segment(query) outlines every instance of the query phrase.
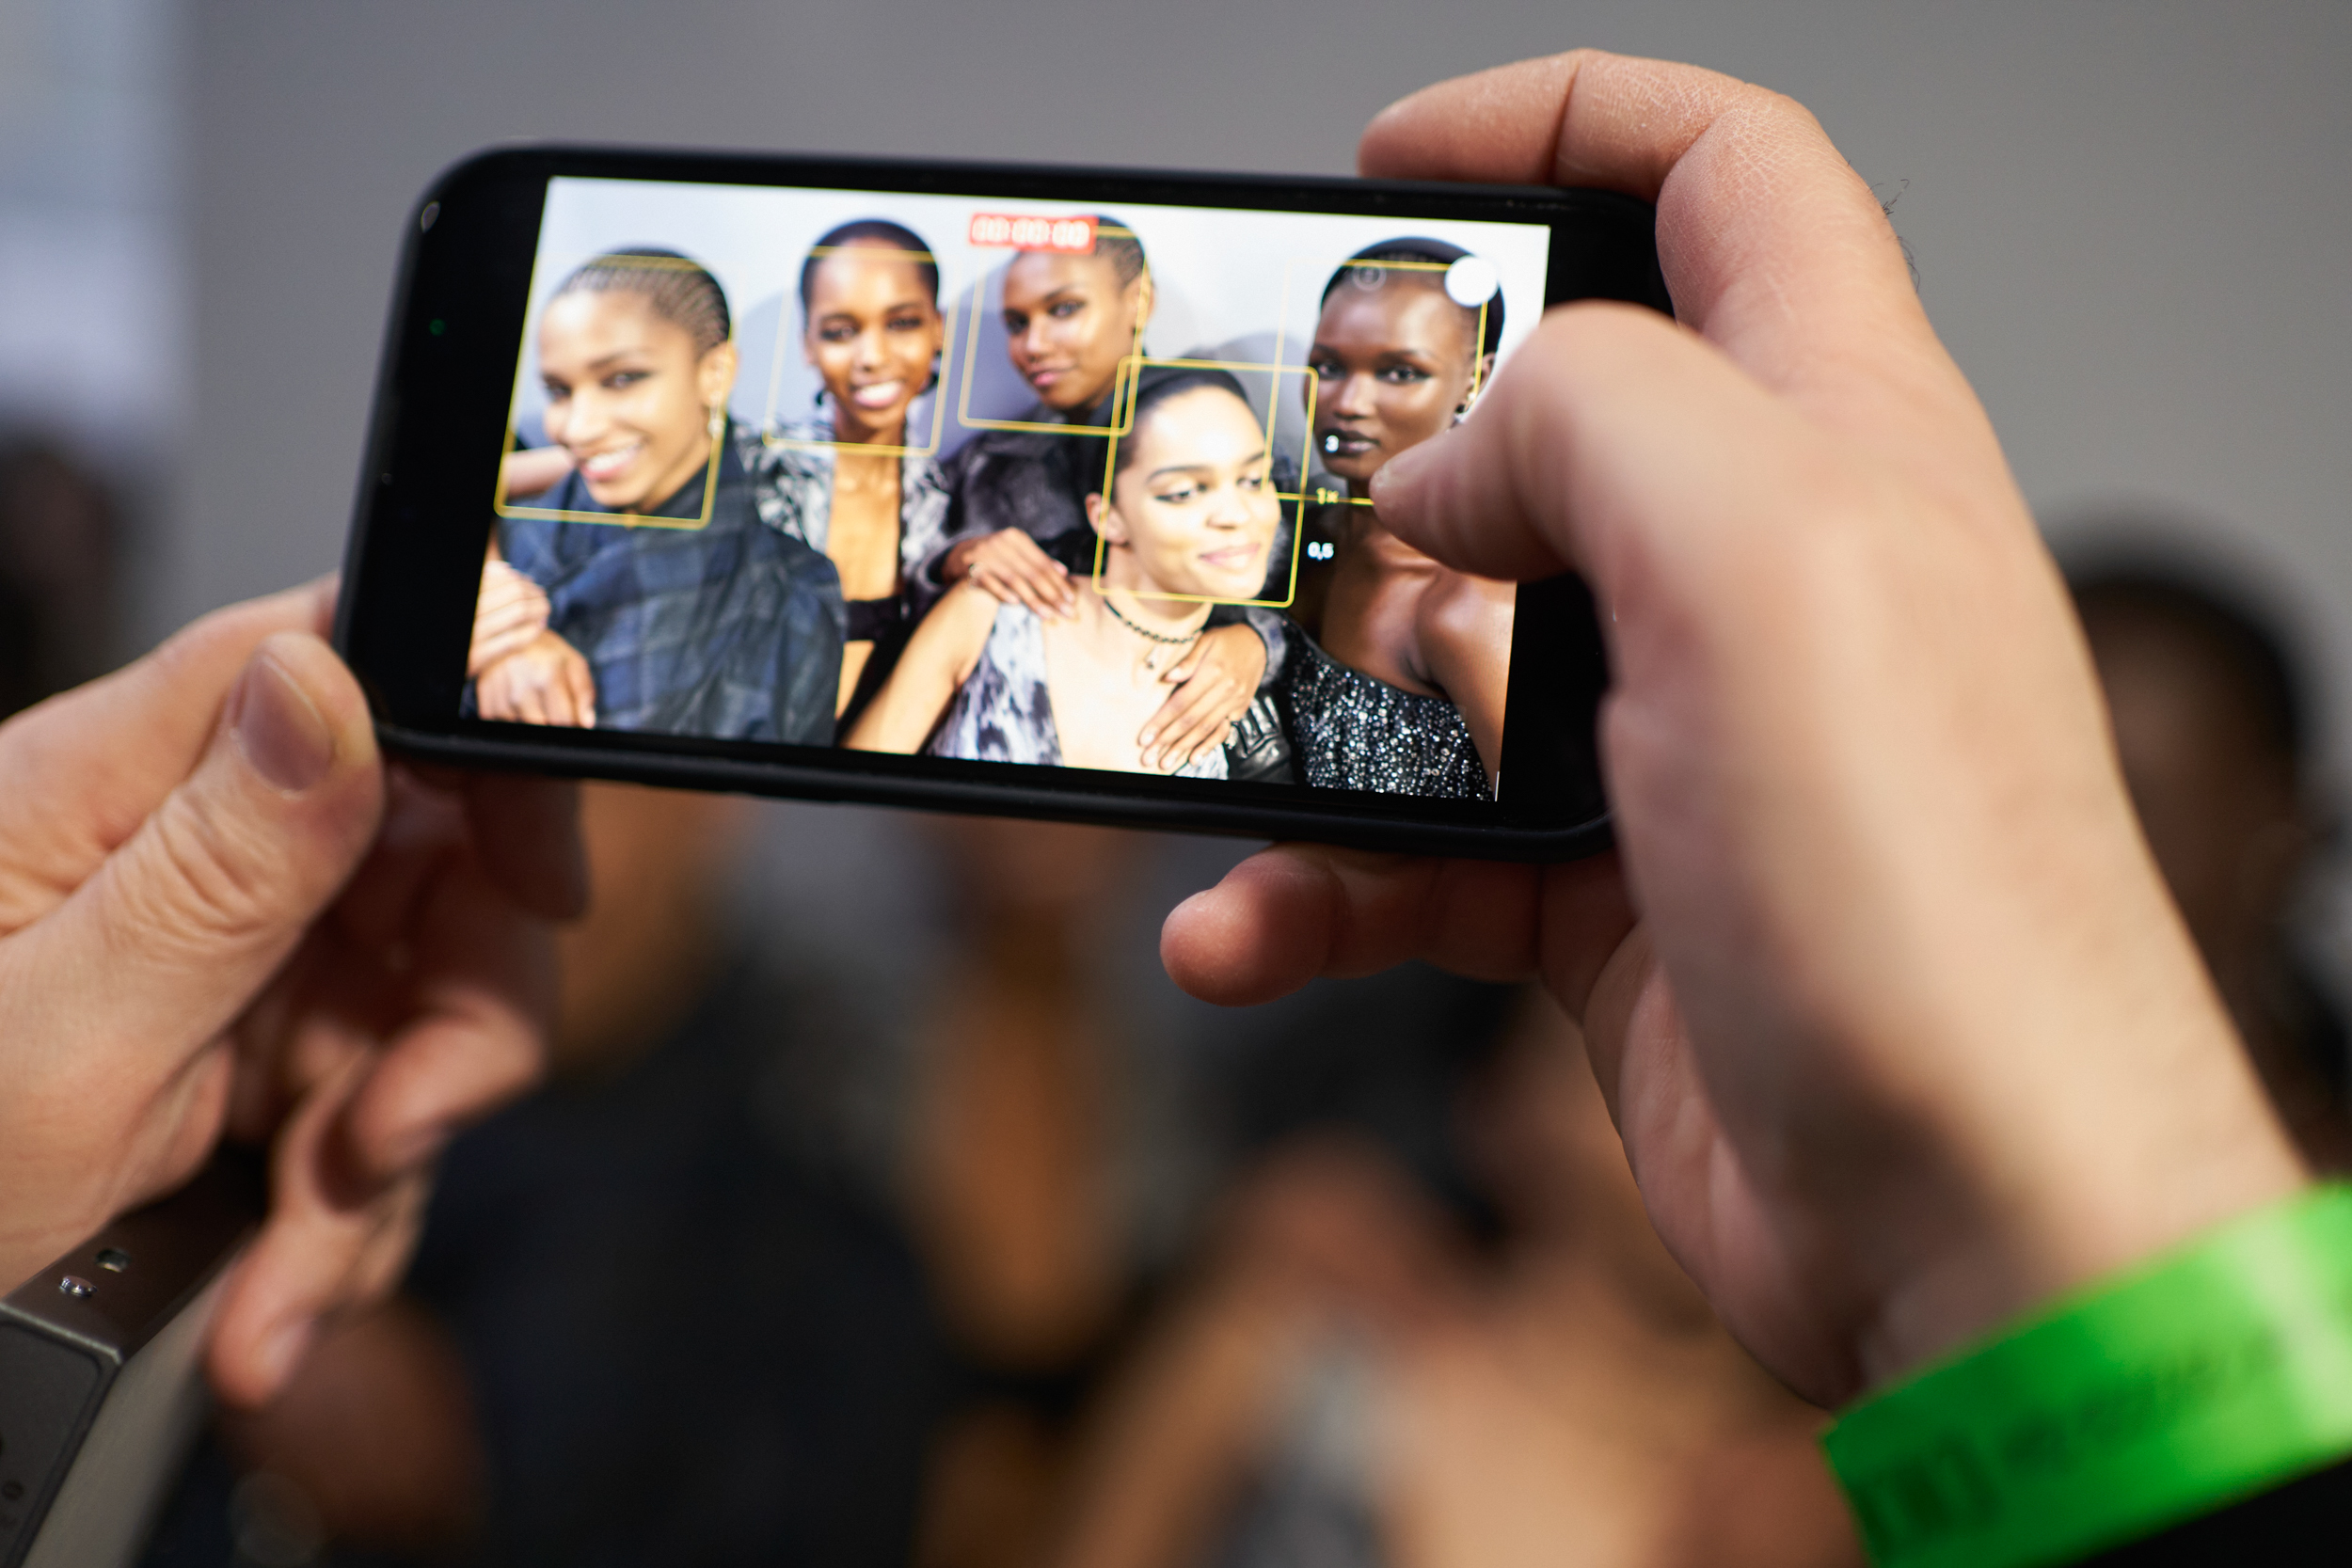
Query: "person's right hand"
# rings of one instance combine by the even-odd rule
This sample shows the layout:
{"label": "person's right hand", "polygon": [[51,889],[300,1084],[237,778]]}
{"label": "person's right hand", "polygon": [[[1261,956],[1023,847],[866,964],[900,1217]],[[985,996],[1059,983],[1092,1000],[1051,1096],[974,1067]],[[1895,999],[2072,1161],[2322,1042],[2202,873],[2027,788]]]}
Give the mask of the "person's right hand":
{"label": "person's right hand", "polygon": [[478,678],[493,664],[528,647],[548,626],[551,606],[545,590],[528,577],[494,556],[485,562],[469,646],[467,672],[469,678]]}
{"label": "person's right hand", "polygon": [[1205,630],[1194,646],[1162,676],[1163,683],[1175,689],[1138,734],[1139,757],[1146,768],[1173,772],[1225,744],[1238,721],[1253,705],[1268,661],[1268,650],[1263,637],[1248,625],[1238,623]]}
{"label": "person's right hand", "polygon": [[476,705],[483,718],[537,724],[588,728],[596,726],[596,689],[593,674],[584,657],[552,630],[542,629],[518,650],[504,657],[475,676]]}
{"label": "person's right hand", "polygon": [[961,541],[950,548],[941,563],[940,578],[948,586],[967,578],[1003,603],[1020,603],[1046,619],[1068,620],[1075,613],[1076,592],[1066,567],[1052,559],[1025,531],[1010,528]]}
{"label": "person's right hand", "polygon": [[1930,327],[1883,210],[1802,107],[1767,91],[1689,67],[1575,53],[1433,87],[1379,116],[1360,149],[1367,175],[1612,187],[1656,201],[1659,251],[1681,325],[1629,307],[1589,303],[1551,310],[1462,426],[1391,461],[1374,483],[1382,522],[1452,566],[1522,581],[1574,566],[1594,587],[1613,663],[1600,736],[1618,851],[1545,870],[1286,847],[1257,857],[1170,916],[1162,944],[1168,970],[1192,992],[1229,1004],[1266,1000],[1319,973],[1359,974],[1418,955],[1492,977],[1537,972],[1587,1030],[1596,1067],[1656,1227],[1736,1336],[1799,1392],[1839,1402],[2033,1306],[2298,1187],[2307,1178],[2268,1110],[2132,817],[2080,630],[1981,407]]}

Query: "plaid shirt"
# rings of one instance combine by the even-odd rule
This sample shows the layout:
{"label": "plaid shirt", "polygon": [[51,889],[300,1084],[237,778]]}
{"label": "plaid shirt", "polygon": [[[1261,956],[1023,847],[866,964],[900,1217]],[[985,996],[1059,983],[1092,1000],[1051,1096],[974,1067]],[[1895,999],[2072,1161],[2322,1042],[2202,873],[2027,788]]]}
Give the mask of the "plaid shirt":
{"label": "plaid shirt", "polygon": [[[548,590],[551,629],[585,657],[594,676],[598,728],[804,745],[831,745],[845,623],[837,573],[818,548],[760,523],[748,477],[731,441],[724,446],[708,523],[698,529],[509,517],[499,524],[505,562]],[[574,473],[532,509],[605,513]],[[691,520],[701,515],[705,485],[692,482],[651,515]]]}

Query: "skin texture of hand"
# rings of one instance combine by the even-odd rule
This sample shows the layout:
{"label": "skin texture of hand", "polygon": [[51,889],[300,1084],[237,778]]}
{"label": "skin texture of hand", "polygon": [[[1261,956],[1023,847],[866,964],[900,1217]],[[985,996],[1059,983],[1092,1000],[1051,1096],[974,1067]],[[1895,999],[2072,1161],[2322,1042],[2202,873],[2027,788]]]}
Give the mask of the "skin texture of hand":
{"label": "skin texture of hand", "polygon": [[476,679],[495,663],[528,647],[548,627],[550,607],[546,592],[526,576],[493,556],[485,564],[469,653],[468,676]]}
{"label": "skin texture of hand", "polygon": [[476,678],[476,703],[482,717],[528,723],[589,728],[596,725],[596,693],[594,678],[584,657],[556,633],[542,629],[520,649],[491,665]]}
{"label": "skin texture of hand", "polygon": [[1137,736],[1146,766],[1173,771],[1225,742],[1232,726],[1252,705],[1265,670],[1268,653],[1262,638],[1247,625],[1235,624],[1204,631],[1189,657],[1169,669],[1164,680],[1177,689]]}
{"label": "skin texture of hand", "polygon": [[1021,603],[1046,619],[1069,620],[1074,611],[1076,590],[1066,568],[1054,560],[1023,530],[1007,529],[953,546],[942,565],[941,578],[949,585],[967,578],[1003,603]]}
{"label": "skin texture of hand", "polygon": [[1600,734],[1619,850],[1605,859],[1549,868],[1408,861],[1293,847],[1260,855],[1170,916],[1162,953],[1181,984],[1214,1001],[1258,1002],[1321,974],[1359,974],[1417,956],[1486,976],[1537,973],[1583,1026],[1652,1222],[1738,1338],[1800,1392],[1825,1405],[1847,1400],[2046,1299],[2295,1189],[2307,1179],[2265,1105],[2132,817],[2081,634],[1980,406],[1931,332],[1881,208],[1801,106],[1698,69],[1584,53],[1529,62],[1430,87],[1375,119],[1359,153],[1367,175],[1613,187],[1657,202],[1659,249],[1681,324],[1613,304],[1557,308],[1497,377],[1476,418],[1388,464],[1374,487],[1383,522],[1438,559],[1479,575],[1531,579],[1572,564],[1596,589],[1613,667]]}
{"label": "skin texture of hand", "polygon": [[123,1210],[171,1189],[199,1167],[223,1132],[273,1146],[271,1214],[228,1287],[209,1354],[215,1385],[232,1402],[259,1403],[283,1382],[322,1314],[384,1290],[405,1261],[425,1191],[425,1165],[450,1133],[532,1082],[539,1069],[552,989],[550,919],[576,913],[586,897],[568,787],[514,778],[435,784],[382,766],[358,687],[322,640],[334,591],[327,583],[232,608],[199,621],[142,661],[0,725],[0,1069],[12,1087],[0,1108],[0,1281],[10,1286]]}

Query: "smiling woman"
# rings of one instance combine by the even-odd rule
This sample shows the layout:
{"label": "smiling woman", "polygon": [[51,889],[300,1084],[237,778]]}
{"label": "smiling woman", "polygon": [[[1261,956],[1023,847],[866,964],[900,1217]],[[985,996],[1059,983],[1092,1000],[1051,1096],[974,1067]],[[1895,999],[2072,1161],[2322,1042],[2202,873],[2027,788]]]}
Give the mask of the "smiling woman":
{"label": "smiling woman", "polygon": [[542,314],[537,337],[548,437],[568,469],[532,507],[506,507],[487,554],[469,664],[470,711],[484,719],[818,744],[831,741],[842,623],[838,573],[805,543],[761,526],[725,409],[738,364],[726,295],[707,270],[677,253],[648,248],[598,256],[566,276]]}
{"label": "smiling woman", "polygon": [[[952,591],[919,626],[898,670],[846,740],[853,748],[962,758],[1226,779],[1232,771],[1225,746],[1177,757],[1152,753],[1137,736],[1166,697],[1166,673],[1188,657],[1203,635],[1215,602],[1249,599],[1263,584],[1280,517],[1263,427],[1234,378],[1222,371],[1154,366],[1136,381],[1131,434],[1120,442],[1109,492],[1087,497],[1088,519],[1105,547],[1099,582],[1080,584],[1069,617],[1049,619],[968,582]],[[1268,712],[1243,718],[1272,724],[1270,699],[1259,699]]]}
{"label": "smiling woman", "polygon": [[919,613],[935,595],[918,568],[945,541],[948,500],[937,464],[910,438],[914,407],[936,384],[946,331],[938,301],[940,276],[937,261],[921,236],[895,221],[864,219],[836,227],[818,239],[803,260],[799,281],[803,354],[821,377],[820,418],[790,423],[750,457],[759,479],[757,504],[767,523],[826,555],[838,572],[847,625],[834,706],[843,724],[852,722],[889,673]]}

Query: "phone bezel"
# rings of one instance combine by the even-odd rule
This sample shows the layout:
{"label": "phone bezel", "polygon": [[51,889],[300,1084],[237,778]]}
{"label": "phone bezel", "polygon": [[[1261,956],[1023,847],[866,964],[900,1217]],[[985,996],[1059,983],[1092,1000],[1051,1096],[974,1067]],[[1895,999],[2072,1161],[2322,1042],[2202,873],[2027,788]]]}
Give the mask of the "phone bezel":
{"label": "phone bezel", "polygon": [[[1409,852],[1530,860],[1576,859],[1610,842],[1592,733],[1607,663],[1588,595],[1573,577],[1520,587],[1500,802],[1459,802],[1295,785],[1200,781],[605,731],[577,731],[461,719],[457,700],[489,508],[467,499],[490,495],[510,398],[548,181],[561,177],[827,188],[1065,202],[1088,210],[1143,204],[1542,223],[1553,230],[1545,303],[1618,298],[1672,313],[1654,249],[1652,209],[1633,198],[1601,191],[542,145],[497,149],[462,161],[436,181],[412,210],[390,309],[334,638],[370,696],[380,736],[390,751],[436,762],[697,788],[1321,841]],[[1510,781],[1534,775],[1542,784],[1514,800]]]}

